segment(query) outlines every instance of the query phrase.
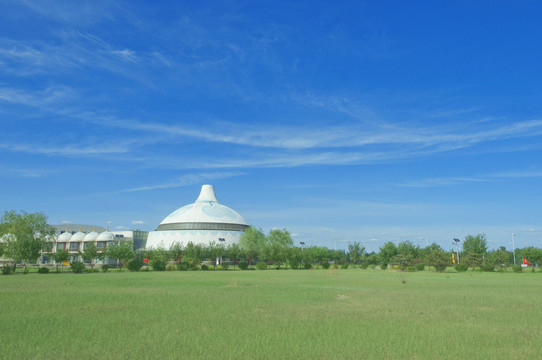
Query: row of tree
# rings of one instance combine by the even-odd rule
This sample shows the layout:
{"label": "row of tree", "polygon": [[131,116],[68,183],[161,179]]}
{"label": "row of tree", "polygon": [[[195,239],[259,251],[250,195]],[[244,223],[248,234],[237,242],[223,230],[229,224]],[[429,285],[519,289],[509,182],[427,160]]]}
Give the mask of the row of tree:
{"label": "row of tree", "polygon": [[[433,266],[438,270],[443,270],[448,266],[459,263],[465,264],[474,268],[484,266],[489,269],[507,267],[514,264],[514,253],[507,250],[503,247],[492,251],[488,250],[487,241],[484,234],[470,235],[465,238],[461,252],[453,253],[445,250],[439,245],[435,243],[422,248],[409,241],[399,242],[397,245],[389,241],[379,248],[379,252],[367,252],[360,242],[354,242],[348,245],[348,250],[333,250],[325,247],[311,246],[296,247],[290,234],[287,230],[272,229],[267,236],[261,230],[251,226],[243,234],[238,244],[231,244],[227,246],[220,243],[210,243],[206,245],[197,245],[190,243],[185,246],[181,244],[176,244],[169,250],[162,249],[145,252],[144,256],[152,260],[156,258],[184,261],[192,265],[199,264],[205,259],[227,258],[233,261],[242,260],[251,263],[258,261],[279,267],[295,267],[301,264],[309,264],[317,266],[333,262],[337,264],[351,264],[378,265],[382,268],[392,265],[404,270],[419,264]],[[538,264],[542,262],[542,249],[530,247],[516,250],[516,256],[520,258],[524,256],[532,264]]]}
{"label": "row of tree", "polygon": [[[114,258],[120,266],[135,258],[160,259],[167,261],[174,260],[198,266],[205,259],[227,258],[234,262],[246,261],[250,264],[257,260],[279,267],[286,266],[296,267],[300,264],[323,265],[332,261],[338,264],[372,264],[384,267],[391,265],[398,266],[403,269],[421,264],[444,268],[457,261],[470,266],[506,267],[516,262],[516,257],[524,258],[532,264],[542,264],[542,249],[529,247],[511,252],[502,247],[489,252],[485,234],[468,235],[463,242],[461,252],[453,255],[435,243],[423,248],[406,240],[397,244],[388,242],[379,248],[379,252],[367,252],[360,242],[349,243],[347,250],[333,250],[325,247],[311,246],[296,247],[290,233],[286,230],[273,229],[266,236],[261,230],[251,226],[245,230],[238,244],[211,243],[204,245],[189,243],[185,245],[177,243],[169,249],[145,250],[134,251],[132,242],[124,241],[108,245],[105,250],[99,251],[95,244],[88,244],[79,255],[93,267],[97,259]],[[55,231],[44,214],[9,211],[4,213],[0,221],[0,255],[24,264],[35,263],[39,256],[50,249]],[[59,250],[51,255],[58,265],[69,259],[68,250]]]}

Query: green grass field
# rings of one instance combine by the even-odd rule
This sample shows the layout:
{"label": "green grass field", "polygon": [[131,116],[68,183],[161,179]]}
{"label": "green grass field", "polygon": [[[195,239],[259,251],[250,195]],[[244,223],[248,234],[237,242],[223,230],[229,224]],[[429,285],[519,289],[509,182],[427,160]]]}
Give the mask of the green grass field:
{"label": "green grass field", "polygon": [[189,359],[458,359],[483,359],[542,358],[542,273],[438,273],[430,272],[400,273],[375,270],[348,269],[344,270],[302,270],[161,272],[72,274],[61,273],[0,276],[0,303],[2,314],[0,322],[0,359],[6,359]]}

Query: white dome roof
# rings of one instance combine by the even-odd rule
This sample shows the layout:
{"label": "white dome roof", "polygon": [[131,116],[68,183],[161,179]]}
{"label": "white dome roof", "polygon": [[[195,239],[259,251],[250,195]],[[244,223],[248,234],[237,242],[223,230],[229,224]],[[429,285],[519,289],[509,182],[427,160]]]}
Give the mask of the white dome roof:
{"label": "white dome roof", "polygon": [[85,235],[84,240],[86,242],[90,242],[94,241],[98,238],[99,234],[99,233],[93,231]]}
{"label": "white dome roof", "polygon": [[57,240],[57,242],[67,242],[71,240],[72,236],[73,235],[69,232],[67,231],[61,234],[60,234]]}
{"label": "white dome roof", "polygon": [[116,240],[116,238],[114,234],[108,231],[108,228],[106,231],[99,234],[96,240],[99,241],[112,241]]}
{"label": "white dome roof", "polygon": [[77,232],[72,236],[70,241],[73,242],[82,242],[84,239],[86,234],[81,231],[81,228],[80,231]]}
{"label": "white dome roof", "polygon": [[219,203],[217,199],[212,185],[203,185],[199,196],[195,203],[181,207],[170,214],[161,222],[157,230],[183,230],[198,229],[201,225],[205,224],[204,228],[208,230],[220,229],[222,228],[232,230],[238,226],[240,230],[249,226],[242,216],[230,208]]}

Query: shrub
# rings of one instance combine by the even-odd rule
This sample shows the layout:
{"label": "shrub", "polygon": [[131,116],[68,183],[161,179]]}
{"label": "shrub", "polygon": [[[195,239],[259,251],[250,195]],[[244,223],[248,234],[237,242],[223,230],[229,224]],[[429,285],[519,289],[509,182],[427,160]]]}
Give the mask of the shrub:
{"label": "shrub", "polygon": [[459,263],[461,264],[456,264],[455,267],[456,271],[459,272],[466,272],[468,269],[468,265],[463,263]]}
{"label": "shrub", "polygon": [[50,269],[49,271],[49,268],[45,267],[40,267],[37,272],[41,274],[45,274],[49,273]]}
{"label": "shrub", "polygon": [[190,267],[190,264],[186,262],[181,262],[177,264],[177,269],[180,271],[188,271]]}
{"label": "shrub", "polygon": [[416,270],[416,266],[408,266],[407,265],[406,270],[410,272],[415,272]]}
{"label": "shrub", "polygon": [[82,273],[86,268],[86,267],[83,262],[77,261],[73,261],[75,262],[71,263],[71,271],[73,271],[75,273]]}
{"label": "shrub", "polygon": [[129,271],[135,272],[139,271],[142,267],[143,266],[143,262],[141,260],[135,259],[133,260],[132,260],[128,263],[127,267]]}
{"label": "shrub", "polygon": [[224,263],[222,263],[221,266],[222,270],[228,270],[229,266],[228,264]]}
{"label": "shrub", "polygon": [[368,262],[364,262],[360,264],[361,269],[367,269],[369,267],[369,263]]}
{"label": "shrub", "polygon": [[12,270],[12,266],[10,265],[3,265],[1,268],[2,273],[3,275],[7,275],[11,274]]}
{"label": "shrub", "polygon": [[30,268],[26,266],[25,266],[23,270],[23,274],[28,274],[30,272]]}
{"label": "shrub", "polygon": [[370,269],[375,269],[376,267],[376,265],[375,264],[371,264],[367,267]]}
{"label": "shrub", "polygon": [[151,265],[154,271],[165,271],[166,269],[166,263],[163,259],[157,258],[151,262]]}
{"label": "shrub", "polygon": [[481,265],[481,270],[485,272],[493,272],[495,268],[495,265],[491,263],[487,262],[486,262]]}
{"label": "shrub", "polygon": [[266,270],[267,268],[267,264],[264,262],[259,262],[256,264],[256,268],[259,270]]}
{"label": "shrub", "polygon": [[208,270],[209,268],[209,266],[204,264],[205,265],[201,265],[201,270]]}
{"label": "shrub", "polygon": [[339,265],[335,262],[333,265],[333,269],[339,269]]}
{"label": "shrub", "polygon": [[293,269],[298,269],[300,267],[300,263],[298,261],[294,260],[293,260],[291,261],[290,262],[290,267]]}
{"label": "shrub", "polygon": [[323,261],[321,265],[323,269],[329,269],[330,265],[328,261]]}
{"label": "shrub", "polygon": [[380,269],[384,270],[387,269],[388,265],[388,263],[384,262],[380,264]]}
{"label": "shrub", "polygon": [[341,264],[341,269],[348,269],[349,265],[349,263],[344,262],[346,263]]}
{"label": "shrub", "polygon": [[523,270],[522,266],[518,264],[519,265],[516,265],[512,266],[512,268],[515,273],[519,273],[523,272]]}
{"label": "shrub", "polygon": [[305,270],[306,268],[307,270],[312,268],[312,264],[308,263],[305,263],[304,266]]}
{"label": "shrub", "polygon": [[447,266],[447,265],[442,264],[438,264],[434,266],[436,271],[438,272],[442,272],[446,270]]}
{"label": "shrub", "polygon": [[174,271],[175,269],[175,265],[172,263],[168,263],[166,267],[166,271]]}
{"label": "shrub", "polygon": [[103,272],[107,272],[109,270],[109,266],[107,265],[102,265],[101,269]]}
{"label": "shrub", "polygon": [[238,265],[239,269],[243,270],[247,270],[249,265],[248,262],[239,262]]}
{"label": "shrub", "polygon": [[425,269],[425,265],[422,263],[418,263],[415,265],[416,269],[416,270],[421,271],[423,271]]}

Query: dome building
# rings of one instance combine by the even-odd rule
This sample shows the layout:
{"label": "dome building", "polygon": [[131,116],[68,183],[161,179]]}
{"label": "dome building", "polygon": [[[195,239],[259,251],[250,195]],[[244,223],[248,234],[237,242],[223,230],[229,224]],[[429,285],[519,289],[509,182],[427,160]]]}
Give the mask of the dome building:
{"label": "dome building", "polygon": [[249,226],[241,215],[230,208],[219,203],[216,197],[214,189],[212,185],[203,185],[200,194],[195,203],[184,206],[174,211],[163,220],[155,231],[149,233],[146,245],[146,248],[151,249],[161,248],[168,249],[175,243],[187,245],[190,242],[197,244],[206,244],[221,241],[227,245],[238,242],[244,230]]}

